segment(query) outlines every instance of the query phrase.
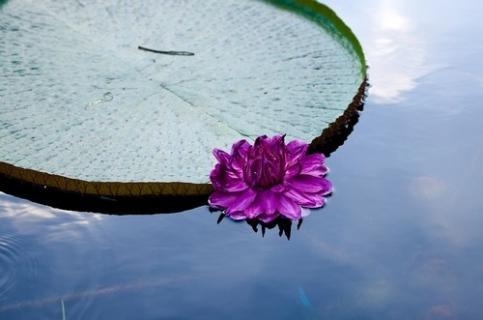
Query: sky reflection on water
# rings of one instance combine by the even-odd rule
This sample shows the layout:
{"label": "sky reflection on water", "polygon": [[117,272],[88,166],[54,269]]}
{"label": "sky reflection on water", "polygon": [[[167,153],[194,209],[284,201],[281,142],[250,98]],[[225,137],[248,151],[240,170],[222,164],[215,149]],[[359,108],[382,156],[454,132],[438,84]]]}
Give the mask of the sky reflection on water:
{"label": "sky reflection on water", "polygon": [[425,2],[376,0],[343,2],[329,0],[329,4],[346,20],[360,39],[367,54],[372,86],[365,110],[354,132],[343,146],[330,157],[331,178],[336,189],[326,208],[314,211],[304,222],[300,230],[292,230],[291,241],[278,237],[278,230],[268,230],[264,237],[254,233],[248,225],[225,220],[217,225],[218,214],[209,212],[205,207],[174,215],[137,216],[112,216],[56,210],[6,195],[0,194],[0,319],[61,319],[61,300],[65,305],[67,319],[226,319],[268,318],[279,319],[479,319],[483,311],[479,298],[483,295],[483,198],[480,194],[483,185],[483,137],[481,130],[483,91],[483,44],[478,40],[482,30],[479,15],[483,6],[475,1],[431,1]]}

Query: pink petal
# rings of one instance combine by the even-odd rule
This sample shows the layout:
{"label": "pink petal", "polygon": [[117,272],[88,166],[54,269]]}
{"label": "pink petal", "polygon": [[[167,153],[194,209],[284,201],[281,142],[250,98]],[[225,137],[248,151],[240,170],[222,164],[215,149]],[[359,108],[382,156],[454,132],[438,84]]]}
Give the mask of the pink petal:
{"label": "pink petal", "polygon": [[277,204],[277,199],[278,201],[276,194],[275,194],[269,190],[265,190],[261,195],[263,203],[263,213],[270,215],[272,215],[276,213],[278,205]]}
{"label": "pink petal", "polygon": [[277,212],[278,208],[278,196],[269,190],[265,190],[258,193],[256,199],[243,211],[248,219],[252,219],[257,218],[261,215],[270,216],[278,216]]}
{"label": "pink petal", "polygon": [[304,218],[310,215],[311,214],[311,210],[306,208],[302,208],[301,211],[301,217]]}
{"label": "pink petal", "polygon": [[254,147],[257,147],[266,140],[269,139],[266,135],[261,136],[257,137],[254,143]]}
{"label": "pink petal", "polygon": [[248,188],[248,187],[243,180],[243,178],[236,175],[232,170],[227,168],[226,165],[216,164],[213,170],[210,175],[210,180],[215,190],[226,192],[237,192],[242,191]]}
{"label": "pink petal", "polygon": [[225,209],[229,207],[236,201],[238,197],[238,193],[227,193],[219,191],[214,191],[209,197],[208,202],[210,206],[219,209]]}
{"label": "pink petal", "polygon": [[273,221],[278,218],[279,214],[277,213],[271,214],[267,214],[265,213],[260,215],[256,218],[264,223],[269,223]]}
{"label": "pink petal", "polygon": [[266,160],[270,162],[272,161],[276,161],[281,158],[284,159],[285,155],[285,151],[284,136],[280,135],[276,135],[275,137],[269,138],[265,136],[260,137],[256,139],[254,147],[260,152],[264,154]]}
{"label": "pink petal", "polygon": [[302,141],[298,140],[294,140],[292,141],[286,145],[287,157],[286,159],[287,163],[287,168],[298,162],[300,158],[304,156],[306,153],[308,148],[308,144]]}
{"label": "pink petal", "polygon": [[230,217],[231,219],[239,221],[239,220],[243,220],[247,219],[246,215],[242,212],[238,211],[239,212],[235,212],[229,213],[227,211],[226,215]]}
{"label": "pink petal", "polygon": [[231,154],[232,156],[238,154],[246,154],[250,145],[244,138],[243,140],[241,140],[232,145]]}
{"label": "pink petal", "polygon": [[231,213],[244,210],[252,203],[256,196],[256,194],[252,189],[248,189],[241,192],[233,193],[218,191],[215,190],[210,196],[208,200],[209,205],[215,208],[220,209],[226,209],[227,213]]}
{"label": "pink petal", "polygon": [[250,150],[251,146],[246,140],[240,140],[239,142],[235,143],[232,147],[231,156],[232,156],[231,160],[231,164],[232,168],[238,172],[240,177],[244,176],[243,175],[243,170],[245,166],[247,161],[247,157]]}
{"label": "pink petal", "polygon": [[303,207],[310,208],[316,208],[321,207],[325,204],[325,200],[321,194],[319,193],[308,193],[297,190],[292,188],[293,189],[288,189],[284,194],[289,197],[299,205]]}
{"label": "pink petal", "polygon": [[325,157],[321,154],[309,154],[311,155],[307,155],[300,160],[301,169],[300,173],[305,174],[317,176],[321,176],[325,175],[328,171],[327,167],[324,164]]}
{"label": "pink petal", "polygon": [[225,165],[229,163],[230,159],[230,155],[224,151],[219,149],[214,149],[213,152],[214,157],[220,162],[220,163]]}
{"label": "pink petal", "polygon": [[301,209],[299,205],[298,205],[290,198],[279,193],[278,198],[278,212],[282,215],[290,219],[295,220],[300,218],[301,216]]}
{"label": "pink petal", "polygon": [[215,190],[221,190],[223,186],[221,179],[222,173],[222,169],[220,164],[219,163],[215,165],[215,167],[210,174],[210,180]]}
{"label": "pink petal", "polygon": [[333,192],[333,188],[332,183],[328,180],[324,178],[325,186],[324,190],[322,191],[322,195],[325,195],[323,196],[329,195]]}
{"label": "pink petal", "polygon": [[210,174],[210,179],[215,190],[209,198],[209,204],[214,207],[225,210],[226,215],[235,220],[256,219],[266,223],[272,222],[281,215],[292,220],[297,220],[309,212],[306,208],[314,208],[323,206],[325,202],[324,196],[332,191],[332,185],[324,176],[328,170],[324,163],[325,157],[320,154],[313,154],[307,155],[308,144],[302,141],[294,140],[286,145],[284,140],[285,136],[279,135],[272,137],[262,136],[256,139],[253,146],[245,140],[241,140],[232,145],[231,154],[216,148],[213,153],[218,162]]}
{"label": "pink petal", "polygon": [[288,188],[292,187],[298,190],[309,193],[317,193],[328,194],[332,191],[332,186],[330,182],[326,179],[322,177],[318,177],[309,175],[298,175],[300,176],[293,177],[286,180],[286,183]]}
{"label": "pink petal", "polygon": [[285,135],[276,135],[271,138],[266,139],[265,141],[267,144],[269,146],[273,148],[278,149],[282,146],[285,150],[285,144],[284,139],[285,141]]}
{"label": "pink petal", "polygon": [[244,182],[242,179],[227,179],[226,181],[225,179],[224,189],[225,191],[230,192],[237,192],[246,190],[248,187]]}
{"label": "pink petal", "polygon": [[245,209],[244,212],[244,213],[247,218],[248,219],[252,219],[256,218],[261,214],[263,214],[263,204],[259,196],[250,204],[250,206]]}
{"label": "pink petal", "polygon": [[302,170],[302,166],[300,162],[295,162],[297,163],[293,163],[288,167],[286,169],[285,174],[285,178],[288,178],[299,175],[300,174]]}
{"label": "pink petal", "polygon": [[245,209],[245,212],[248,218],[251,219],[255,218],[262,214],[273,215],[277,212],[278,202],[278,197],[274,193],[269,190],[266,190],[258,192],[257,196],[250,206]]}
{"label": "pink petal", "polygon": [[244,177],[248,186],[267,188],[279,183],[283,180],[285,170],[285,153],[284,136],[276,136],[272,138],[267,138],[265,135],[256,139],[255,144],[250,150],[246,164]]}
{"label": "pink petal", "polygon": [[280,184],[276,185],[270,188],[270,191],[276,193],[281,193],[285,191],[286,189],[284,185],[283,184]]}
{"label": "pink petal", "polygon": [[291,155],[296,156],[305,155],[308,148],[308,144],[300,140],[293,140],[287,144],[286,147],[287,150]]}
{"label": "pink petal", "polygon": [[227,207],[227,213],[231,213],[239,211],[243,211],[249,206],[250,206],[255,199],[257,195],[257,193],[251,189],[247,189],[239,193],[237,193],[236,199],[232,202],[230,206]]}
{"label": "pink petal", "polygon": [[258,217],[259,215],[264,214],[265,210],[265,200],[266,202],[265,192],[261,192],[260,191],[250,205],[244,211],[245,216],[249,219],[253,219]]}

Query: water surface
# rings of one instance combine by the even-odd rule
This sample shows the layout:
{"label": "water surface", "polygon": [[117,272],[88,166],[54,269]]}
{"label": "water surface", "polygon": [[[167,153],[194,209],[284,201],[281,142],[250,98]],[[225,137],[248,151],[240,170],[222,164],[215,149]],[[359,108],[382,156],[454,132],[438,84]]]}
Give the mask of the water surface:
{"label": "water surface", "polygon": [[372,87],[362,117],[347,142],[329,158],[330,178],[337,189],[326,207],[315,211],[304,221],[300,229],[293,228],[290,239],[279,237],[277,229],[267,230],[264,237],[245,223],[233,223],[226,219],[217,225],[218,215],[204,207],[173,215],[133,216],[110,216],[57,210],[6,195],[0,194],[0,319],[267,319],[479,319],[483,313],[480,300],[483,295],[483,210],[483,136],[481,126],[483,115],[483,44],[480,40],[483,29],[479,15],[483,7],[478,1],[386,1],[380,0],[340,2],[330,0],[329,4],[341,15],[359,37],[366,51]]}

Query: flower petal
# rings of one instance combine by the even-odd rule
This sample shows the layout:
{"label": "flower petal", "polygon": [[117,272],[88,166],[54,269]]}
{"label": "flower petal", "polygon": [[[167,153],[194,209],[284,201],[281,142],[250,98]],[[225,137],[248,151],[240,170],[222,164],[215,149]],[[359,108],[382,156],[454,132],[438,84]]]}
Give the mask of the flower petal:
{"label": "flower petal", "polygon": [[223,186],[222,181],[222,174],[223,170],[221,165],[218,162],[210,174],[210,180],[215,190],[221,190]]}
{"label": "flower petal", "polygon": [[235,220],[256,219],[265,223],[271,223],[280,216],[293,220],[299,219],[307,214],[309,208],[315,208],[323,206],[325,202],[324,196],[332,192],[332,184],[324,176],[328,170],[325,164],[325,157],[321,154],[313,154],[307,155],[308,144],[299,140],[292,141],[286,145],[283,134],[272,137],[262,136],[257,138],[253,146],[245,140],[241,140],[232,145],[231,154],[216,148],[213,153],[218,162],[210,174],[210,179],[215,190],[209,198],[209,204],[213,207],[225,210],[226,215]]}
{"label": "flower petal", "polygon": [[235,194],[237,194],[237,195],[236,199],[231,203],[229,207],[227,207],[227,211],[228,213],[232,213],[238,211],[243,211],[249,206],[250,206],[255,199],[257,195],[257,193],[251,189],[247,189],[243,191]]}
{"label": "flower petal", "polygon": [[241,178],[243,175],[243,170],[246,164],[248,154],[252,146],[245,140],[240,140],[232,146],[231,155],[231,166],[238,174]]}
{"label": "flower petal", "polygon": [[257,218],[261,215],[270,216],[278,216],[277,209],[278,211],[278,197],[272,191],[266,190],[258,193],[255,199],[244,211],[245,214],[248,219],[252,219]]}
{"label": "flower petal", "polygon": [[256,218],[260,215],[263,214],[263,203],[261,199],[259,194],[256,199],[244,210],[244,213],[247,219],[252,219]]}
{"label": "flower petal", "polygon": [[300,174],[305,174],[317,176],[321,176],[325,175],[328,171],[327,167],[324,164],[325,158],[326,157],[321,154],[309,154],[311,155],[307,155],[301,159],[299,163],[301,167]]}
{"label": "flower petal", "polygon": [[238,154],[245,154],[245,156],[247,151],[250,146],[250,145],[245,139],[242,139],[232,145],[231,154],[232,156]]}
{"label": "flower petal", "polygon": [[258,219],[259,220],[266,224],[271,222],[278,218],[279,214],[278,213],[270,214],[263,213],[257,217]]}
{"label": "flower petal", "polygon": [[256,139],[254,147],[257,155],[263,154],[266,161],[270,162],[274,161],[278,161],[285,158],[285,150],[284,135],[276,135],[275,137],[269,138],[265,136],[260,137]]}
{"label": "flower petal", "polygon": [[228,193],[220,191],[214,191],[209,197],[208,202],[211,207],[219,209],[225,209],[229,207],[236,201],[238,197],[238,193]]}
{"label": "flower petal", "polygon": [[285,173],[285,151],[284,136],[277,136],[270,138],[263,136],[256,139],[254,146],[249,151],[249,152],[244,174],[244,179],[246,180],[246,184],[252,187],[260,187],[263,189],[268,188],[282,181]]}
{"label": "flower petal", "polygon": [[287,168],[291,167],[294,164],[298,162],[300,158],[304,156],[306,153],[308,148],[308,144],[302,141],[298,140],[293,140],[286,145],[286,151],[287,155],[286,159],[287,163]]}
{"label": "flower petal", "polygon": [[295,203],[292,199],[279,193],[278,198],[278,212],[282,215],[290,219],[295,220],[300,218],[301,216],[301,209],[299,205]]}
{"label": "flower petal", "polygon": [[301,211],[301,218],[304,218],[310,215],[311,214],[311,210],[306,208],[302,208]]}
{"label": "flower petal", "polygon": [[244,181],[242,177],[237,176],[232,170],[227,168],[226,165],[216,164],[210,175],[210,180],[215,190],[226,192],[237,192],[242,191],[248,188]]}
{"label": "flower petal", "polygon": [[263,197],[263,205],[264,213],[270,215],[272,215],[276,213],[277,209],[277,198],[276,194],[275,194],[269,190],[265,191],[262,195]]}
{"label": "flower petal", "polygon": [[276,193],[281,193],[285,191],[286,189],[286,188],[283,183],[281,184],[279,184],[274,186],[269,189],[271,192]]}
{"label": "flower petal", "polygon": [[213,152],[214,157],[222,164],[228,164],[230,159],[231,158],[229,154],[222,150],[218,149],[214,149]]}
{"label": "flower petal", "polygon": [[225,184],[224,187],[225,191],[230,192],[237,192],[246,190],[248,187],[243,181],[242,179],[235,179],[232,178],[225,180]]}
{"label": "flower petal", "polygon": [[298,163],[293,163],[288,167],[286,168],[285,173],[285,178],[288,178],[296,176],[300,174],[302,170],[302,166],[299,161]]}
{"label": "flower petal", "polygon": [[309,175],[300,175],[286,180],[286,184],[288,185],[288,188],[292,187],[298,190],[309,193],[321,193],[325,195],[330,193],[332,189],[332,184],[326,179],[322,177],[318,177]]}
{"label": "flower petal", "polygon": [[245,216],[244,212],[238,211],[236,212],[228,213],[227,211],[226,215],[228,216],[232,219],[238,221],[247,219],[246,214]]}
{"label": "flower petal", "polygon": [[300,140],[293,140],[287,144],[286,147],[287,151],[293,156],[296,156],[305,155],[308,148],[308,144]]}
{"label": "flower petal", "polygon": [[293,200],[299,205],[306,208],[316,208],[321,207],[325,204],[325,200],[322,194],[318,193],[309,193],[305,192],[292,188],[293,189],[288,189],[284,194],[289,197]]}

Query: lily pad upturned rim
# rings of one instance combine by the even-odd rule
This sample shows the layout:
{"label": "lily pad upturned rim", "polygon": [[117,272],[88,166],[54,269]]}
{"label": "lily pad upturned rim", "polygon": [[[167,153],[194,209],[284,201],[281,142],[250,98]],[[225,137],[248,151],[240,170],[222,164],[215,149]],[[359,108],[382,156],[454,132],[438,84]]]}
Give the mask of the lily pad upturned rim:
{"label": "lily pad upturned rim", "polygon": [[[136,213],[167,213],[185,210],[206,204],[208,195],[212,192],[212,184],[202,184],[179,182],[101,182],[80,180],[19,167],[0,161],[0,190],[9,194],[62,209],[81,211],[89,211],[113,214]],[[351,132],[359,117],[359,112],[362,108],[366,94],[367,85],[365,57],[360,43],[350,28],[329,7],[314,0],[297,0],[289,4],[285,1],[267,0],[271,3],[283,9],[289,9],[310,19],[324,17],[349,41],[360,61],[364,78],[354,98],[342,115],[322,131],[321,135],[313,139],[310,145],[309,152],[320,152],[328,156],[342,144]]]}

